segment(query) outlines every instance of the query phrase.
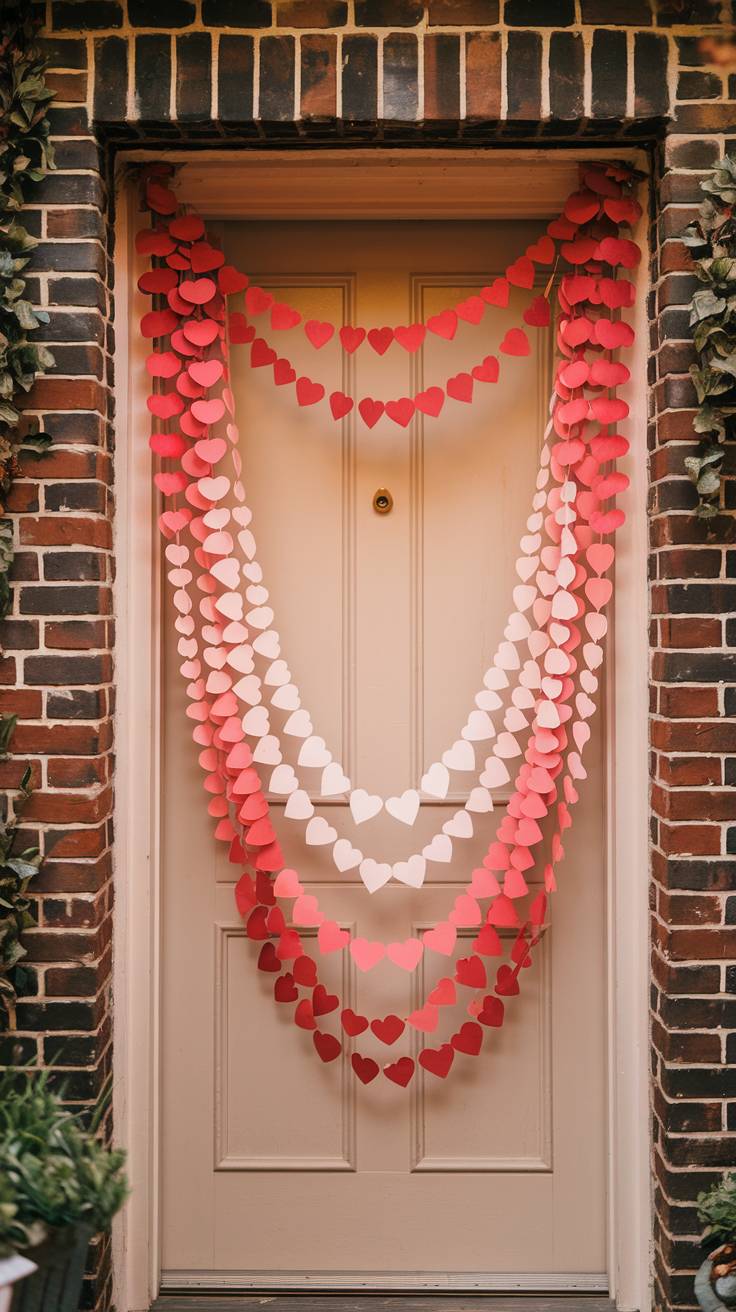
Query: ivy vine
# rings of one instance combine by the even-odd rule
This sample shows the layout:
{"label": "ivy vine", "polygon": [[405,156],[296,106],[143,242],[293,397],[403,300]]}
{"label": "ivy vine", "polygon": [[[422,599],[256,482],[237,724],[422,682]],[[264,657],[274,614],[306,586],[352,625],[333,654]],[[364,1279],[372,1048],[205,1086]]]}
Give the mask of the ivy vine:
{"label": "ivy vine", "polygon": [[714,517],[720,510],[722,477],[726,440],[734,436],[734,417],[736,413],[736,158],[724,157],[700,186],[707,196],[699,208],[699,217],[684,230],[683,242],[694,251],[693,266],[701,287],[692,295],[690,319],[698,362],[690,368],[699,406],[693,427],[701,437],[697,454],[684,461],[699,494],[698,516],[705,519]]}
{"label": "ivy vine", "polygon": [[[23,932],[35,924],[32,903],[28,893],[29,884],[38,872],[41,858],[37,846],[18,849],[22,811],[31,796],[31,769],[29,765],[23,773],[18,792],[13,800],[12,815],[0,822],[0,1031],[14,1028],[16,991],[23,983],[20,964],[26,955],[21,939]],[[16,716],[0,717],[0,754],[4,755],[8,750],[15,726]]]}
{"label": "ivy vine", "polygon": [[41,454],[51,441],[35,421],[21,427],[19,396],[29,391],[38,373],[53,365],[53,355],[42,345],[34,344],[28,337],[41,323],[49,323],[49,314],[34,308],[25,296],[26,284],[21,274],[38,242],[17,219],[32,184],[38,182],[54,164],[46,111],[54,93],[47,88],[44,77],[46,64],[37,43],[38,20],[28,0],[1,0],[0,17],[0,620],[6,617],[12,603],[8,575],[13,556],[12,522],[3,517],[13,479],[20,473],[19,453]]}

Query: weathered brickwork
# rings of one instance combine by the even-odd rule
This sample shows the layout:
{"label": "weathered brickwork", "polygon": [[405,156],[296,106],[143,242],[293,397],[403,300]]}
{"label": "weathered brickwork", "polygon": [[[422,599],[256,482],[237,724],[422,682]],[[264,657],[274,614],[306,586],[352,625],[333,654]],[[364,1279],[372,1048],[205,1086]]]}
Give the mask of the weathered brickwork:
{"label": "weathered brickwork", "polygon": [[[653,168],[650,413],[652,1070],[655,1288],[658,1308],[692,1305],[692,1271],[698,1260],[694,1195],[736,1159],[736,525],[736,478],[728,483],[724,513],[706,526],[693,517],[694,495],[682,462],[693,446],[687,309],[694,282],[679,234],[698,202],[698,181],[724,150],[736,148],[736,55],[729,4],[700,0],[504,0],[126,0],[43,0],[39,5],[57,98],[50,113],[59,169],[40,185],[25,221],[41,239],[30,276],[31,295],[51,313],[45,333],[57,360],[55,370],[35,386],[28,402],[54,437],[54,450],[17,482],[13,496],[18,545],[13,613],[2,634],[0,707],[19,715],[13,758],[0,765],[0,785],[13,786],[30,760],[38,788],[26,820],[40,829],[45,861],[38,883],[38,928],[27,936],[33,973],[18,1009],[18,1039],[24,1056],[56,1061],[75,1100],[93,1101],[111,1067],[114,643],[112,526],[114,471],[113,293],[109,185],[116,149],[132,141],[154,148],[168,143],[367,144],[640,142],[651,149]],[[104,1244],[86,1304],[109,1307],[109,1259]]]}

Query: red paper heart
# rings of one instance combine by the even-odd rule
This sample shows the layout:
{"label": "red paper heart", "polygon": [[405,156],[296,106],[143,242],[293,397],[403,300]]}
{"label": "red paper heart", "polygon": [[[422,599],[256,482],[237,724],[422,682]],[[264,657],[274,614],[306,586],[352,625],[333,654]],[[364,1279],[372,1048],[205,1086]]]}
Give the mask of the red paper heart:
{"label": "red paper heart", "polygon": [[492,355],[487,355],[481,363],[473,367],[472,372],[472,377],[477,381],[490,383],[494,383],[498,380],[499,374],[499,363],[497,358]]}
{"label": "red paper heart", "polygon": [[340,328],[339,333],[340,340],[344,349],[349,353],[353,353],[361,344],[365,337],[366,333],[364,328],[347,325]]}
{"label": "red paper heart", "polygon": [[179,321],[177,316],[169,309],[150,311],[143,315],[140,322],[140,334],[146,338],[155,338],[168,335],[178,326]]}
{"label": "red paper heart", "polygon": [[512,328],[507,331],[499,348],[500,351],[511,356],[527,356],[530,352],[530,347],[528,338],[524,330],[517,328]]}
{"label": "red paper heart", "polygon": [[391,420],[404,428],[408,425],[415,412],[415,402],[411,399],[407,397],[403,397],[396,400],[386,402],[385,412]]}
{"label": "red paper heart", "polygon": [[394,328],[394,337],[407,352],[413,353],[421,346],[424,341],[426,334],[426,329],[424,325],[420,323],[414,323],[407,326],[398,326]]}
{"label": "red paper heart", "polygon": [[156,473],[154,476],[155,485],[164,496],[171,496],[184,490],[188,483],[186,475],[180,472],[174,472],[170,473]]}
{"label": "red paper heart", "polygon": [[388,1079],[402,1087],[406,1087],[412,1078],[414,1073],[415,1067],[414,1061],[410,1058],[406,1056],[399,1058],[396,1062],[383,1066],[384,1074]]}
{"label": "red paper heart", "polygon": [[486,995],[483,1000],[482,1008],[478,1013],[477,1018],[480,1023],[487,1026],[496,1028],[502,1026],[504,1018],[504,1005],[500,998],[490,995]]}
{"label": "red paper heart", "polygon": [[605,512],[593,511],[590,516],[590,524],[595,533],[599,533],[604,535],[615,531],[622,526],[625,521],[625,513],[621,510],[617,508]]}
{"label": "red paper heart", "polygon": [[157,454],[165,458],[179,458],[186,449],[186,445],[181,435],[175,433],[171,434],[155,433],[149,439],[149,447]]}
{"label": "red paper heart", "polygon": [[641,252],[639,246],[634,242],[623,238],[606,237],[599,244],[597,254],[598,258],[613,266],[621,266],[628,269],[636,267],[641,258]]}
{"label": "red paper heart", "polygon": [[187,368],[187,372],[194,381],[204,388],[208,388],[214,385],[223,375],[224,370],[222,363],[218,360],[214,360],[192,362]]}
{"label": "red paper heart", "polygon": [[427,998],[427,1004],[433,1006],[441,1006],[454,1005],[456,998],[456,990],[454,981],[448,977],[440,980],[433,990],[429,994]]}
{"label": "red paper heart", "polygon": [[249,938],[255,941],[263,940],[269,937],[269,933],[266,924],[267,908],[258,905],[250,914],[246,923],[246,933]]}
{"label": "red paper heart", "polygon": [[427,321],[426,326],[429,331],[447,340],[452,340],[455,335],[457,327],[457,315],[455,311],[450,309],[446,309],[440,313],[430,317]]}
{"label": "red paper heart", "polygon": [[543,235],[537,242],[527,248],[526,254],[528,258],[536,263],[545,264],[550,264],[554,260],[555,252],[555,247],[550,235]]}
{"label": "red paper heart", "polygon": [[563,213],[570,221],[576,224],[584,224],[597,215],[600,208],[600,201],[594,193],[586,189],[570,194],[565,203]]}
{"label": "red paper heart", "polygon": [[270,318],[272,330],[287,330],[296,326],[301,322],[302,315],[294,308],[284,303],[277,302],[272,305]]}
{"label": "red paper heart", "polygon": [[315,961],[310,957],[306,955],[302,955],[295,961],[293,971],[295,981],[299,984],[305,987],[313,987],[317,982],[317,969]]}
{"label": "red paper heart", "polygon": [[225,257],[222,251],[212,246],[207,241],[194,244],[190,249],[191,268],[194,273],[202,273],[221,268],[224,264]]}
{"label": "red paper heart", "polygon": [[379,1073],[380,1069],[377,1063],[369,1057],[365,1057],[358,1053],[353,1053],[351,1057],[351,1063],[353,1070],[362,1083],[368,1085]]}
{"label": "red paper heart", "polygon": [[317,984],[314,989],[312,999],[312,1003],[314,1015],[317,1016],[328,1014],[337,1008],[339,1004],[339,998],[335,995],[329,994],[326,989],[322,984]]}
{"label": "red paper heart", "polygon": [[624,224],[631,226],[637,223],[642,213],[641,205],[633,197],[606,197],[603,202],[603,210],[617,225]]}
{"label": "red paper heart", "polygon": [[387,350],[393,340],[393,330],[389,327],[385,327],[379,328],[375,328],[368,331],[367,336],[368,341],[374,351],[379,355],[383,355]]}
{"label": "red paper heart", "polygon": [[564,320],[559,331],[564,343],[570,347],[574,348],[589,340],[594,329],[593,325],[587,318],[581,316],[580,318]]}
{"label": "red paper heart", "polygon": [[373,428],[384,412],[384,404],[372,398],[366,397],[359,402],[358,409],[363,420],[369,428]]}
{"label": "red paper heart", "polygon": [[166,293],[175,287],[179,281],[175,271],[167,268],[157,268],[146,271],[138,280],[138,289],[145,294],[155,294]]}
{"label": "red paper heart", "polygon": [[266,312],[274,303],[274,296],[269,292],[256,285],[252,285],[247,288],[245,295],[245,301],[246,313],[250,315],[258,315]]}
{"label": "red paper heart", "polygon": [[551,238],[558,240],[569,240],[574,236],[577,225],[563,217],[559,217],[547,224],[547,232]]}
{"label": "red paper heart", "polygon": [[184,402],[179,394],[175,392],[154,394],[147,399],[147,407],[151,413],[157,417],[166,420],[183,412]]}
{"label": "red paper heart", "polygon": [[596,436],[591,440],[590,445],[591,452],[595,459],[600,463],[613,459],[619,458],[627,453],[630,445],[627,439],[618,434]]}
{"label": "red paper heart", "polygon": [[156,378],[171,378],[178,374],[181,368],[181,362],[171,350],[164,352],[153,352],[146,358],[146,369],[150,376]]}
{"label": "red paper heart", "polygon": [[195,280],[185,280],[179,284],[179,293],[183,301],[195,305],[203,305],[210,301],[216,292],[216,285],[212,279],[206,278],[202,278]]}
{"label": "red paper heart", "polygon": [[551,320],[551,313],[549,301],[545,296],[541,295],[534,298],[531,303],[525,310],[522,317],[527,324],[534,327],[545,327],[549,325]]}
{"label": "red paper heart", "polygon": [[305,407],[319,402],[325,396],[325,390],[323,385],[313,381],[305,376],[303,376],[297,379],[296,388],[297,401],[300,406]]}
{"label": "red paper heart", "polygon": [[318,1030],[313,1034],[313,1040],[314,1046],[320,1058],[323,1062],[328,1063],[336,1059],[340,1054],[342,1050],[342,1046],[339,1040],[334,1036],[328,1033],[323,1033]]}
{"label": "red paper heart", "polygon": [[276,1002],[283,1003],[295,1002],[298,997],[298,990],[295,985],[293,974],[286,972],[277,979],[274,983],[274,997]]}
{"label": "red paper heart", "polygon": [[275,363],[277,356],[275,351],[268,345],[264,339],[257,337],[252,342],[250,357],[251,367],[255,368],[262,367]]}
{"label": "red paper heart", "polygon": [[137,253],[141,255],[151,255],[161,258],[168,256],[175,250],[175,245],[167,232],[163,229],[143,229],[136,234],[135,244]]}
{"label": "red paper heart", "polygon": [[420,1051],[418,1058],[420,1065],[425,1069],[439,1078],[446,1078],[454,1059],[454,1048],[449,1044],[443,1044],[439,1049],[425,1048]]}
{"label": "red paper heart", "polygon": [[174,535],[180,532],[192,519],[192,512],[186,508],[176,510],[168,510],[163,512],[159,518],[159,525],[163,531],[169,534]]}
{"label": "red paper heart", "polygon": [[483,1032],[481,1026],[476,1022],[468,1021],[463,1024],[458,1032],[453,1035],[450,1041],[454,1049],[465,1054],[475,1056],[480,1052],[483,1040]]}
{"label": "red paper heart", "polygon": [[597,240],[579,235],[574,241],[562,244],[560,251],[563,258],[573,265],[586,264],[595,258],[598,246]]}
{"label": "red paper heart", "polygon": [[335,420],[339,420],[352,411],[354,404],[354,399],[340,391],[335,391],[330,395],[329,402],[331,411]]}
{"label": "red paper heart", "polygon": [[513,902],[502,893],[494,901],[489,909],[487,919],[489,924],[501,928],[517,927],[519,923],[518,915]]}
{"label": "red paper heart", "polygon": [[627,382],[630,377],[630,371],[623,363],[611,361],[604,359],[600,359],[593,362],[590,373],[591,380],[593,384],[607,388],[614,388]]}
{"label": "red paper heart", "polygon": [[481,296],[477,295],[473,295],[456,305],[456,312],[459,318],[474,325],[479,324],[485,312],[485,303]]}
{"label": "red paper heart", "polygon": [[595,397],[590,404],[591,411],[597,421],[603,425],[614,424],[628,416],[629,410],[628,404],[620,398],[600,397]]}
{"label": "red paper heart", "polygon": [[294,1014],[294,1021],[297,1026],[304,1029],[312,1030],[316,1030],[316,1023],[313,1012],[311,1001],[305,998],[299,1002]]}
{"label": "red paper heart", "polygon": [[594,340],[606,349],[611,350],[632,345],[634,338],[634,331],[628,324],[620,320],[614,321],[602,317],[595,321],[594,330]]}
{"label": "red paper heart", "polygon": [[485,924],[472,944],[473,951],[483,956],[497,956],[501,955],[502,950],[500,938],[495,928],[489,924]]}
{"label": "red paper heart", "polygon": [[497,994],[505,996],[510,996],[518,994],[520,990],[517,977],[515,972],[509,965],[504,963],[498,969],[496,979],[495,990]]}
{"label": "red paper heart", "polygon": [[332,337],[335,331],[334,325],[325,321],[310,320],[305,323],[304,328],[305,333],[309,340],[316,349],[319,349],[327,343]]}
{"label": "red paper heart", "polygon": [[391,1014],[382,1019],[374,1019],[371,1023],[371,1030],[381,1042],[388,1046],[393,1044],[401,1035],[405,1028],[405,1022],[395,1015]]}
{"label": "red paper heart", "polygon": [[281,963],[276,954],[273,942],[269,940],[263,944],[258,958],[257,967],[260,970],[266,972],[277,973],[281,971]]}
{"label": "red paper heart", "polygon": [[169,224],[169,232],[176,240],[189,243],[197,240],[204,235],[205,228],[203,220],[199,216],[192,214],[188,214],[172,219]]}
{"label": "red paper heart", "polygon": [[457,961],[455,978],[456,982],[467,987],[478,989],[486,986],[487,982],[486,969],[481,959],[474,955],[467,958],[462,958]]}
{"label": "red paper heart", "polygon": [[504,309],[508,305],[509,297],[509,284],[506,278],[501,277],[497,277],[491,285],[483,287],[480,292],[481,298],[487,303]]}
{"label": "red paper heart", "polygon": [[516,286],[526,289],[531,289],[534,279],[534,267],[532,261],[527,255],[523,255],[506,268],[506,276],[509,282]]}
{"label": "red paper heart", "polygon": [[239,344],[253,342],[255,335],[255,328],[249,324],[244,315],[238,312],[234,312],[229,315],[228,320],[230,339],[233,344]]}
{"label": "red paper heart", "polygon": [[205,347],[212,344],[218,335],[219,331],[217,323],[211,320],[190,320],[183,324],[182,330],[186,338],[197,347]]}
{"label": "red paper heart", "polygon": [[178,202],[174,192],[151,179],[146,186],[146,200],[149,207],[157,213],[164,215],[173,214],[178,207]]}
{"label": "red paper heart", "polygon": [[356,1013],[351,1008],[345,1008],[341,1014],[341,1022],[344,1029],[347,1034],[352,1037],[356,1036],[364,1032],[368,1027],[369,1023],[368,1018]]}
{"label": "red paper heart", "polygon": [[586,550],[586,559],[596,574],[601,575],[607,572],[613,563],[614,555],[614,547],[610,544],[598,543],[594,543]]}
{"label": "red paper heart", "polygon": [[472,375],[466,372],[461,372],[446,381],[445,388],[447,394],[454,399],[463,402],[470,403],[472,399],[473,385],[473,379]]}
{"label": "red paper heart", "polygon": [[432,386],[416,394],[414,400],[416,408],[423,413],[432,417],[437,417],[442,409],[445,399],[445,393],[439,386]]}
{"label": "red paper heart", "polygon": [[284,358],[280,358],[275,361],[273,366],[274,374],[274,381],[277,386],[292,384],[296,377],[296,373],[289,361]]}
{"label": "red paper heart", "polygon": [[598,290],[601,302],[608,308],[625,308],[634,305],[635,291],[633,283],[625,279],[601,278],[598,282]]}

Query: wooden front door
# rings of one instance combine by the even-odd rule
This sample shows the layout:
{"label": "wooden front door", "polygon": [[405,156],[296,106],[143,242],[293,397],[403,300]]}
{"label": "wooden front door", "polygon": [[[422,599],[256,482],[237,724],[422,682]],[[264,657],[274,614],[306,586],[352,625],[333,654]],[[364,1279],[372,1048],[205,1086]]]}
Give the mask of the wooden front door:
{"label": "wooden front door", "polygon": [[[552,924],[507,1018],[477,1059],[458,1060],[445,1083],[420,1073],[407,1091],[380,1080],[365,1089],[338,1063],[322,1067],[306,1034],[272,1000],[272,977],[260,974],[233,903],[234,872],[213,839],[187,719],[169,611],[165,611],[163,742],[163,1287],[466,1287],[594,1285],[606,1266],[606,1019],[605,754],[601,731],[585,752],[589,775],[552,908]],[[234,347],[233,372],[246,488],[283,650],[319,732],[357,786],[387,796],[417,784],[424,768],[458,737],[510,607],[517,547],[530,508],[551,383],[552,337],[536,330],[530,359],[503,359],[498,383],[476,385],[473,405],[448,402],[439,419],[414,420],[406,431],[384,419],[371,432],[353,418],[334,424],[325,405],[298,410],[292,389],[275,388],[271,369],[251,369],[246,347]],[[223,223],[217,228],[229,258],[310,318],[379,325],[424,319],[479,289],[542,229],[530,222],[408,222]],[[390,884],[370,897],[354,871],[340,876],[324,849],[304,846],[303,828],[276,814],[286,856],[335,919],[369,937],[402,938],[444,917],[503,814],[504,797],[497,794],[495,815],[477,816],[474,838],[457,844],[450,865],[433,864],[420,891]],[[334,341],[316,352],[299,329],[269,335],[298,371],[355,395],[407,395],[481,361],[519,319],[530,294],[514,291],[508,310],[490,309],[479,326],[461,325],[452,343],[430,335],[416,357],[393,345],[381,359],[366,345],[345,363]],[[355,1009],[371,1015],[409,1011],[447,964],[429,952],[415,980],[386,962],[368,975],[355,975],[346,953],[325,959],[324,974]],[[396,861],[427,840],[464,800],[457,789],[444,803],[425,803],[414,831],[383,815],[360,827],[360,845]],[[318,808],[341,833],[358,842],[349,810],[342,802]],[[395,503],[390,515],[377,515],[372,504],[376,489],[388,488]],[[392,1053],[372,1037],[360,1047],[385,1063]]]}

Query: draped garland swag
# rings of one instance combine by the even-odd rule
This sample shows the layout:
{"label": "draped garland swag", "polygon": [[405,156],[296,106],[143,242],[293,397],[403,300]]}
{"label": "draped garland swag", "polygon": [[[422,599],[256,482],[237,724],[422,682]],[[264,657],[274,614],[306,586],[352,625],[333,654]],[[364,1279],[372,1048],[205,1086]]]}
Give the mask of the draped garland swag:
{"label": "draped garland swag", "polygon": [[[189,717],[215,833],[237,871],[236,902],[248,938],[260,945],[256,967],[272,975],[275,1003],[293,1008],[294,1026],[310,1032],[316,1053],[326,1064],[345,1054],[357,1079],[368,1085],[381,1076],[405,1088],[418,1068],[444,1080],[458,1057],[477,1056],[490,1031],[503,1025],[508,999],[519,994],[544,930],[581,781],[603,657],[617,533],[625,518],[615,501],[630,480],[617,466],[630,447],[618,428],[629,408],[616,392],[631,376],[618,354],[633,346],[634,331],[619,313],[634,304],[634,285],[626,275],[641,259],[630,233],[642,213],[633,193],[638,176],[622,165],[581,166],[580,183],[546,231],[482,291],[421,323],[373,328],[308,320],[227,264],[198,215],[182,210],[165,177],[152,170],[144,187],[152,224],[137,235],[137,252],[152,259],[138,286],[155,301],[140,323],[154,348],[148,358],[155,482],[163,501],[160,517]],[[406,427],[417,413],[436,418],[447,403],[472,404],[476,385],[493,385],[505,361],[532,351],[527,330],[550,325],[553,294],[558,361],[535,491],[520,548],[508,622],[459,737],[428,768],[417,786],[388,799],[354,787],[314,725],[281,651],[246,496],[229,368],[232,348],[249,347],[251,368],[271,368],[274,385],[289,388],[298,407],[326,404],[337,422],[354,409],[368,428],[382,420]],[[305,847],[328,847],[340,872],[356,870],[371,895],[392,880],[419,889],[430,863],[451,860],[454,840],[470,838],[480,817],[493,811],[493,790],[511,781],[511,798],[484,855],[444,918],[420,936],[390,942],[353,934],[328,917],[284,859],[268,796],[286,798],[283,821],[303,825]],[[429,332],[450,341],[461,321],[474,324],[508,302],[511,285],[532,291],[539,269],[550,273],[544,295],[532,295],[519,324],[504,332],[495,353],[410,397],[351,397],[295,370],[265,335],[300,326],[316,352],[335,336],[344,350],[418,350]],[[317,812],[312,798],[344,797],[357,826],[384,809],[400,824],[413,825],[422,797],[445,798],[454,772],[473,776],[467,802],[419,852],[392,864],[364,854]],[[319,979],[318,957],[347,952],[362,973],[383,965],[412,973],[428,952],[447,959],[447,972],[412,1012],[372,1018],[353,1011]],[[383,1065],[354,1044],[368,1031],[393,1052]],[[458,1018],[448,1043],[430,1041],[448,1010]],[[470,955],[456,956],[458,931],[473,931]],[[228,298],[243,291],[246,313],[231,309]],[[299,749],[295,768],[284,759],[287,741]],[[529,889],[530,874],[540,875],[541,893]],[[393,1048],[406,1033],[411,1040],[407,1051]],[[306,930],[318,951],[308,952]]]}

